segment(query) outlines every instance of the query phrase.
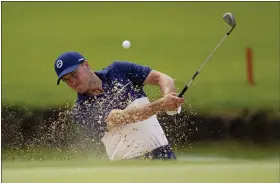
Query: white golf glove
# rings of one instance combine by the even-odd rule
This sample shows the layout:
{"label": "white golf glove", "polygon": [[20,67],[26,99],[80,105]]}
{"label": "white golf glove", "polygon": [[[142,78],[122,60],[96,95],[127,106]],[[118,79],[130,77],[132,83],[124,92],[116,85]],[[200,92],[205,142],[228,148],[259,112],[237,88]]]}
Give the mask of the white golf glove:
{"label": "white golf glove", "polygon": [[180,114],[181,110],[181,105],[179,108],[178,107],[176,111],[165,111],[167,115],[171,115]]}

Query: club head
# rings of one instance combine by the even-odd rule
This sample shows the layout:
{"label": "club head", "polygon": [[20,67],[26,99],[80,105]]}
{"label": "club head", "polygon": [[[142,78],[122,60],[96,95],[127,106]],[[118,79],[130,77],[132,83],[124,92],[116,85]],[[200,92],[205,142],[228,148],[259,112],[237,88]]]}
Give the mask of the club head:
{"label": "club head", "polygon": [[233,13],[228,12],[223,15],[223,19],[224,19],[226,23],[232,27],[235,27],[236,25],[235,19],[233,15],[231,14]]}

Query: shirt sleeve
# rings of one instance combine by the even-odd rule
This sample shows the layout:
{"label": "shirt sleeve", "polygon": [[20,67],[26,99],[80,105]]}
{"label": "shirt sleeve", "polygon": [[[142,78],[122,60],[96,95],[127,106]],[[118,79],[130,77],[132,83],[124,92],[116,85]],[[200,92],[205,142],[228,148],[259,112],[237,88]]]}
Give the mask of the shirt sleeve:
{"label": "shirt sleeve", "polygon": [[149,67],[140,65],[130,62],[122,62],[116,61],[114,65],[114,69],[121,71],[132,81],[134,85],[143,85],[143,84],[147,77],[150,73],[153,70]]}

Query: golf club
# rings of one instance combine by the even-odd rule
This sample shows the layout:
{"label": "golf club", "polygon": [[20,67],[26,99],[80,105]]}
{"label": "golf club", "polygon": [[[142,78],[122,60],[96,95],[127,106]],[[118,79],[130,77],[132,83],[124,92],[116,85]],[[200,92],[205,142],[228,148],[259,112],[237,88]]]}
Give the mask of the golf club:
{"label": "golf club", "polygon": [[213,54],[217,49],[223,42],[227,36],[229,36],[236,26],[236,23],[234,18],[232,14],[233,13],[228,12],[223,15],[223,18],[227,24],[231,26],[231,29],[227,33],[221,40],[218,44],[210,54],[201,66],[196,72],[193,76],[192,78],[186,86],[185,84],[185,86],[181,92],[178,96],[178,97],[182,97],[187,90],[190,86],[193,81],[199,73],[200,71],[207,62],[209,61]]}

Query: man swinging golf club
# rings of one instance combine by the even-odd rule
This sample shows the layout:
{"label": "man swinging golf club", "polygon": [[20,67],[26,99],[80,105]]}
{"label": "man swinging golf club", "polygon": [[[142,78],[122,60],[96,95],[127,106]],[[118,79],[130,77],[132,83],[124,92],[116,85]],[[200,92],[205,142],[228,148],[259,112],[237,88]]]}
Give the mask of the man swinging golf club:
{"label": "man swinging golf club", "polygon": [[[85,58],[77,52],[67,52],[59,56],[55,62],[55,70],[58,76],[58,85],[61,79],[71,88],[79,94],[73,112],[75,121],[81,125],[87,127],[92,135],[99,138],[105,146],[107,154],[110,160],[135,159],[139,158],[162,159],[176,159],[176,158],[170,147],[167,139],[157,119],[156,114],[161,111],[165,110],[169,114],[174,114],[180,111],[180,107],[184,101],[183,96],[206,63],[210,60],[213,54],[236,27],[236,22],[232,13],[228,12],[223,15],[224,21],[232,27],[221,40],[196,72],[188,83],[183,89],[178,96],[175,94],[176,90],[174,84],[174,80],[165,74],[151,69],[151,68],[128,62],[115,62],[104,69],[100,71],[93,72]],[[144,92],[142,86],[146,84],[154,84],[159,85],[163,93],[163,97],[151,103]]]}
{"label": "man swinging golf club", "polygon": [[[57,85],[62,80],[72,89],[77,93],[78,97],[73,109],[73,116],[76,123],[87,128],[91,134],[103,142],[109,159],[112,160],[138,159],[176,159],[176,155],[172,151],[164,132],[156,116],[157,112],[164,111],[168,112],[177,111],[184,102],[183,98],[177,96],[173,79],[165,74],[154,70],[146,66],[143,66],[129,62],[124,62],[116,61],[104,69],[99,71],[93,71],[84,57],[80,54],[76,52],[67,52],[60,55],[56,60],[54,65],[58,78]],[[163,97],[151,103],[143,90],[144,84],[149,84],[158,85],[163,93]]]}

